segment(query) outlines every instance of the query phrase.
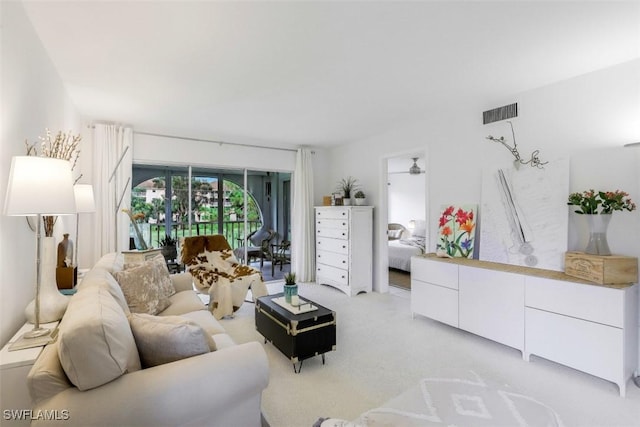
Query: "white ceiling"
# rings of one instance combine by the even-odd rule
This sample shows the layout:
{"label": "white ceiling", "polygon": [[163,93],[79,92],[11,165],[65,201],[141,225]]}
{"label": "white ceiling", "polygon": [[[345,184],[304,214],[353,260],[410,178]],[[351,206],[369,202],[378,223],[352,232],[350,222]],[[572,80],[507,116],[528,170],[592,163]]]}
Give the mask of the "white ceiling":
{"label": "white ceiling", "polygon": [[375,134],[465,99],[490,101],[640,57],[640,2],[570,2],[398,1],[376,2],[308,1],[284,2],[142,1],[47,1],[25,1],[25,9],[81,114],[93,120],[131,124],[138,131],[235,142],[282,146],[339,144]]}

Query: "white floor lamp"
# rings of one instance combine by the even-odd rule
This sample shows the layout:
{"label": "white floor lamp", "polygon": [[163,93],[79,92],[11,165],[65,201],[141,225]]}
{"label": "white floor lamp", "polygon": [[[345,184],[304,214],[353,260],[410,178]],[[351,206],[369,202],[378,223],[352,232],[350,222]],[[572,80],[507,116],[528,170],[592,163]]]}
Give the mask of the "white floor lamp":
{"label": "white floor lamp", "polygon": [[42,276],[40,263],[42,218],[43,215],[55,216],[75,213],[75,205],[71,165],[69,161],[54,158],[31,156],[16,156],[12,159],[6,194],[4,214],[8,216],[37,216],[36,237],[36,281],[35,314],[34,328],[25,334],[24,338],[34,338],[49,334],[50,330],[40,326],[40,311],[41,307],[40,294]]}

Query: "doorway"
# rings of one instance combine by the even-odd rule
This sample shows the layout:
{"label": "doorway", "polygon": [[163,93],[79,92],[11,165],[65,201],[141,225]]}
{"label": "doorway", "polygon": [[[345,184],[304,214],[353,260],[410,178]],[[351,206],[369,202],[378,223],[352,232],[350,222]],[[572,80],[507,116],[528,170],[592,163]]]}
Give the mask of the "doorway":
{"label": "doorway", "polygon": [[397,155],[387,158],[387,213],[388,269],[388,281],[390,286],[407,290],[411,290],[411,256],[423,254],[427,243],[427,221],[426,172],[425,168],[426,158],[424,152],[411,152],[405,154]]}

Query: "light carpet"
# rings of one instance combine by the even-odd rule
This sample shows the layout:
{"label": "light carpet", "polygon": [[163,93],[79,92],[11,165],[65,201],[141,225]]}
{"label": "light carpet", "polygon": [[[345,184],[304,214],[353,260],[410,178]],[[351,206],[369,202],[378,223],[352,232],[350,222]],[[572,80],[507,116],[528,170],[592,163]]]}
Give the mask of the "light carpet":
{"label": "light carpet", "polygon": [[[326,365],[317,357],[305,360],[300,374],[295,374],[291,362],[270,343],[264,344],[270,366],[270,384],[263,394],[262,410],[271,427],[311,426],[321,417],[333,417],[348,420],[358,420],[359,416],[415,389],[423,379],[444,378],[455,380],[468,378],[470,373],[493,385],[492,390],[502,390],[539,403],[550,410],[566,426],[640,426],[640,390],[629,383],[626,399],[619,398],[617,385],[533,356],[532,362],[525,362],[519,351],[419,316],[413,319],[410,310],[410,292],[394,288],[389,294],[371,293],[350,297],[330,287],[311,284],[299,284],[299,294],[337,311],[337,350],[326,354]],[[223,325],[236,342],[265,341],[254,327],[254,304],[245,303],[232,319],[222,319]],[[488,424],[493,426],[538,425],[534,423],[514,424],[513,419],[496,417]],[[269,283],[269,293],[282,292],[282,283]],[[457,425],[488,425],[470,422]]]}

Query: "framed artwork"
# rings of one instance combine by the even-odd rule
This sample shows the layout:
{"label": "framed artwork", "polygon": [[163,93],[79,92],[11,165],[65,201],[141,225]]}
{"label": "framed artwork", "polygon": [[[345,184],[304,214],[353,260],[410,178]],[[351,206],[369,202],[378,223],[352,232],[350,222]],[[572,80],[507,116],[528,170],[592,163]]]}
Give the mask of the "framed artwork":
{"label": "framed artwork", "polygon": [[439,218],[438,229],[438,240],[436,250],[437,255],[443,257],[452,257],[473,258],[476,229],[477,205],[471,204],[459,205],[443,205]]}

